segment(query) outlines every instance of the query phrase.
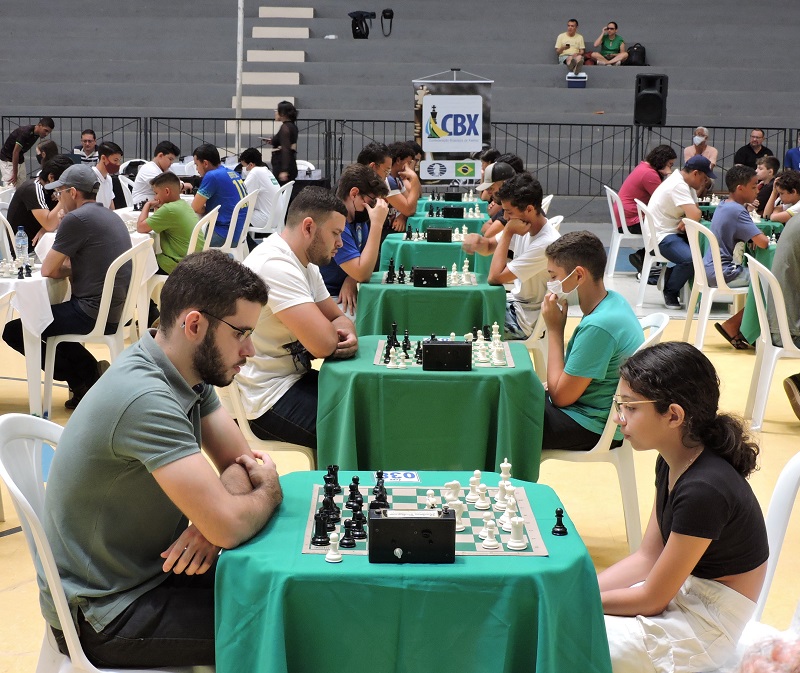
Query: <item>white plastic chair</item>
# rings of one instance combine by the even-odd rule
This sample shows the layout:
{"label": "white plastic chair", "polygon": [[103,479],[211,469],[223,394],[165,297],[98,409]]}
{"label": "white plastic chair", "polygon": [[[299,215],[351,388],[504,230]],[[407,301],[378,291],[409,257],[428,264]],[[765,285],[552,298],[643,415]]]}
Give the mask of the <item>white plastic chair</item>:
{"label": "white plastic chair", "polygon": [[[543,450],[541,457],[542,462],[549,459],[561,460],[571,462],[608,462],[614,465],[617,472],[622,498],[626,529],[630,552],[635,551],[641,544],[642,534],[633,457],[633,448],[629,441],[623,440],[622,445],[612,449],[611,445],[617,426],[614,420],[614,413],[610,411],[605,427],[597,444],[589,451],[551,450]],[[637,351],[659,343],[670,318],[664,313],[654,313],[638,320],[646,333],[645,341]]]}
{"label": "white plastic chair", "polygon": [[[44,414],[49,417],[51,411],[54,368],[57,344],[65,342],[96,343],[106,344],[110,352],[110,361],[114,360],[124,349],[124,340],[125,324],[132,319],[138,296],[138,290],[141,284],[146,258],[153,244],[153,240],[149,238],[137,244],[114,260],[107,270],[97,316],[94,328],[87,334],[67,334],[50,337],[46,340],[43,410]],[[122,267],[128,262],[132,262],[132,269],[126,292],[126,296],[116,331],[111,334],[105,334],[106,325],[113,295],[116,276]]]}
{"label": "white plastic chair", "polygon": [[552,202],[554,195],[550,194],[543,198],[542,205],[542,209],[544,214],[546,215]]}
{"label": "white plastic chair", "polygon": [[[746,256],[751,275],[751,281],[758,315],[760,334],[756,346],[756,358],[744,414],[745,419],[751,419],[751,430],[759,430],[762,426],[767,401],[777,360],[781,358],[800,358],[800,349],[794,343],[791,336],[783,291],[774,274],[765,266],[748,254]],[[781,346],[774,345],[771,336],[767,308],[767,296],[774,309],[780,334]],[[789,288],[793,293],[797,288]]]}
{"label": "white plastic chair", "polygon": [[269,217],[267,222],[264,227],[259,228],[251,224],[251,231],[255,234],[259,234],[280,233],[284,227],[290,199],[294,181],[290,181],[281,187],[273,196]]}
{"label": "white plastic chair", "polygon": [[[644,238],[642,234],[637,234],[630,232],[626,220],[624,210],[624,206],[617,192],[609,187],[604,185],[606,193],[611,223],[612,235],[605,273],[606,278],[614,275],[618,255],[622,242],[631,243],[644,248]],[[617,221],[621,224],[622,232],[617,228]]]}
{"label": "white plastic chair", "polygon": [[[44,511],[45,492],[41,462],[42,443],[57,446],[63,427],[47,420],[27,415],[13,413],[0,416],[0,477],[7,487],[21,524],[31,556],[35,565],[40,563],[66,640],[69,656],[60,653],[50,628],[46,626],[36,671],[40,673],[144,673],[168,673],[168,669],[97,669],[88,660],[82,648],[61,581],[53,554],[41,522]],[[215,667],[183,667],[170,669],[174,673],[212,673]]]}
{"label": "white plastic chair", "polygon": [[523,342],[533,360],[534,368],[540,380],[544,383],[547,379],[547,368],[548,350],[547,329],[541,311],[530,336]]}
{"label": "white plastic chair", "polygon": [[[252,192],[241,199],[236,205],[232,213],[227,235],[224,244],[218,248],[225,252],[231,253],[236,260],[243,261],[248,252],[247,246],[245,241],[249,232],[257,198],[260,190],[257,189]],[[244,224],[236,241],[233,240],[236,226],[241,208],[247,208]],[[209,228],[209,235],[206,240],[209,247],[212,232]]]}
{"label": "white plastic chair", "polygon": [[643,305],[645,292],[652,266],[655,262],[661,262],[662,266],[658,284],[659,289],[663,288],[665,273],[669,260],[660,253],[654,220],[647,206],[639,200],[634,199],[639,217],[645,251],[636,304],[637,308]]}
{"label": "white plastic chair", "polygon": [[241,393],[238,381],[234,379],[228,387],[216,389],[222,402],[229,402],[231,411],[244,437],[250,447],[272,453],[276,452],[295,453],[301,453],[308,461],[310,470],[316,469],[316,456],[314,451],[308,447],[291,443],[274,440],[264,440],[257,438],[251,429],[241,398]]}
{"label": "white plastic chair", "polygon": [[312,170],[312,171],[316,169],[314,164],[306,160],[296,159],[296,165],[299,173],[302,171]]}
{"label": "white plastic chair", "polygon": [[147,162],[147,160],[134,158],[126,161],[121,164],[119,174],[122,175],[126,174],[129,167],[136,168],[138,173],[138,169]]}
{"label": "white plastic chair", "polygon": [[560,232],[560,228],[565,216],[559,215],[548,219],[548,221],[556,230]]}
{"label": "white plastic chair", "polygon": [[15,233],[11,225],[3,213],[0,213],[0,222],[3,226],[0,229],[0,252],[2,255],[3,259],[10,260],[13,258],[13,254],[15,242]]}
{"label": "white plastic chair", "polygon": [[[694,278],[690,298],[687,304],[687,312],[682,340],[688,342],[698,296],[702,293],[697,320],[697,326],[694,344],[701,351],[714,297],[718,294],[731,295],[746,295],[749,287],[730,288],[724,280],[718,241],[710,228],[688,218],[683,218],[686,232],[691,251],[694,270]],[[710,285],[706,274],[700,242],[701,235],[707,239],[707,245],[711,253],[717,282],[717,286]]]}
{"label": "white plastic chair", "polygon": [[132,207],[133,205],[132,194],[134,183],[131,179],[122,174],[118,174],[118,178],[123,189],[122,190],[126,203],[126,207]]}
{"label": "white plastic chair", "polygon": [[11,186],[6,186],[4,187],[0,187],[0,203],[4,203],[9,204],[15,192],[15,187]]}

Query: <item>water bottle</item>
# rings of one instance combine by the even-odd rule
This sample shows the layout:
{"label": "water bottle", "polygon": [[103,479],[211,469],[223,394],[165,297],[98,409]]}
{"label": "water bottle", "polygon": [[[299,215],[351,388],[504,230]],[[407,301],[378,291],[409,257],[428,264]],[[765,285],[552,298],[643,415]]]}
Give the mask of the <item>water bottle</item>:
{"label": "water bottle", "polygon": [[16,258],[23,264],[28,264],[28,237],[23,227],[19,225],[15,238],[15,250]]}

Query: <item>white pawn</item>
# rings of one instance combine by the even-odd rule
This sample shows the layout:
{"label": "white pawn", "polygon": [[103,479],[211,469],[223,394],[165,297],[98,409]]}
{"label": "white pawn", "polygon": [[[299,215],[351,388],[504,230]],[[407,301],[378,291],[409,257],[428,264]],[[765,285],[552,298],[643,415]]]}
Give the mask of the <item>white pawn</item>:
{"label": "white pawn", "polygon": [[470,189],[469,192],[468,197],[468,201],[470,202],[474,201],[474,193],[473,189]]}
{"label": "white pawn", "polygon": [[507,532],[511,532],[510,523],[511,519],[517,516],[518,508],[516,498],[512,496],[508,498],[507,507],[505,512],[502,518],[505,517],[505,521],[502,522],[502,529]]}
{"label": "white pawn", "polygon": [[491,509],[491,502],[488,496],[487,491],[487,486],[484,484],[480,484],[478,487],[479,498],[475,505],[476,509],[481,510],[487,510]]}
{"label": "white pawn", "polygon": [[473,341],[473,336],[471,332],[465,334],[465,341],[469,343],[472,343]]}
{"label": "white pawn", "polygon": [[465,526],[462,517],[466,509],[466,505],[460,500],[449,500],[447,504],[455,513],[455,529],[457,533],[465,530]]}
{"label": "white pawn", "polygon": [[475,470],[473,476],[469,480],[469,485],[470,489],[468,493],[465,498],[466,502],[470,503],[474,503],[478,501],[479,496],[477,488],[480,483],[481,474],[479,470]]}
{"label": "white pawn", "polygon": [[477,352],[476,362],[480,364],[488,364],[490,360],[487,354],[485,341],[484,341],[479,338],[478,343],[478,354]]}
{"label": "white pawn", "polygon": [[487,549],[496,549],[502,545],[496,538],[497,532],[497,525],[495,521],[489,520],[486,524],[487,536],[480,545]]}
{"label": "white pawn", "polygon": [[462,234],[462,241],[466,237],[469,232],[468,228],[466,225],[462,225],[461,236]]}
{"label": "white pawn", "polygon": [[450,341],[453,342],[457,339],[455,339],[455,334],[456,333],[452,332],[450,334]]}
{"label": "white pawn", "polygon": [[504,350],[501,343],[493,344],[491,357],[490,362],[491,365],[496,367],[505,366],[506,363],[504,355]]}
{"label": "white pawn", "polygon": [[498,490],[495,496],[495,503],[494,507],[493,507],[495,511],[505,511],[506,507],[506,482],[502,480],[498,483]]}
{"label": "white pawn", "polygon": [[511,519],[510,533],[511,533],[510,539],[507,541],[507,545],[510,550],[520,551],[526,549],[528,545],[523,533],[524,518],[516,516]]}
{"label": "white pawn", "polygon": [[464,217],[468,219],[472,219],[473,217],[473,213],[472,209],[467,209],[464,215]]}
{"label": "white pawn", "polygon": [[480,209],[478,204],[476,203],[473,209],[473,218],[478,219],[482,218],[481,217]]}
{"label": "white pawn", "polygon": [[389,361],[386,365],[387,368],[398,368],[397,360],[396,355],[395,348],[391,346],[389,353]]}
{"label": "white pawn", "polygon": [[435,494],[432,489],[428,489],[426,493],[426,509],[436,509],[437,505]]}
{"label": "white pawn", "polygon": [[397,368],[403,369],[407,368],[406,361],[407,356],[406,356],[405,352],[401,351],[400,351],[398,355],[398,363]]}
{"label": "white pawn", "polygon": [[508,461],[507,456],[500,465],[500,473],[501,477],[504,481],[508,481],[510,479],[511,475],[512,464]]}
{"label": "white pawn", "polygon": [[326,554],[325,560],[330,563],[338,563],[342,561],[342,555],[339,549],[339,536],[335,531],[329,534],[330,542],[330,548]]}
{"label": "white pawn", "polygon": [[479,531],[478,536],[482,539],[487,539],[488,535],[487,525],[489,521],[493,520],[493,514],[490,512],[485,512],[483,515],[483,522],[484,520],[483,528]]}

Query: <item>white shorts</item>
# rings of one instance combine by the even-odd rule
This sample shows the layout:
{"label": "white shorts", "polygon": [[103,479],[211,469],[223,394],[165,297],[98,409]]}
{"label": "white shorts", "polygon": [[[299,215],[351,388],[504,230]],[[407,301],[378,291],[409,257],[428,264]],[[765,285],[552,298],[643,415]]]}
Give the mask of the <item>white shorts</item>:
{"label": "white shorts", "polygon": [[604,616],[614,673],[696,673],[715,670],[724,664],[733,653],[744,628],[754,613],[756,604],[745,596],[718,582],[690,576],[663,613],[649,617],[642,616],[630,617]]}
{"label": "white shorts", "polygon": [[16,183],[12,185],[11,180],[13,169],[13,162],[0,160],[0,178],[5,185],[19,187],[27,178],[26,166],[23,158],[17,166],[17,179]]}

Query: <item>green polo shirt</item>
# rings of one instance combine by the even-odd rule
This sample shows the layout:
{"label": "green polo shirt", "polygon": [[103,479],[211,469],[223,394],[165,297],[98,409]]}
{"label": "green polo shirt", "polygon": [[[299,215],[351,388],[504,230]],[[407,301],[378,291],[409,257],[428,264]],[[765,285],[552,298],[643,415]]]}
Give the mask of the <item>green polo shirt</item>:
{"label": "green polo shirt", "polygon": [[[198,217],[189,203],[181,199],[176,201],[164,204],[147,218],[147,225],[154,231],[160,234],[160,243],[161,251],[156,256],[159,267],[169,274],[186,255],[193,230],[198,221]],[[204,239],[202,233],[198,240],[198,250],[202,249]]]}
{"label": "green polo shirt", "polygon": [[[166,579],[160,556],[187,526],[187,519],[165,494],[151,474],[155,469],[200,452],[200,419],[218,409],[220,403],[212,386],[204,386],[199,394],[190,386],[147,332],[137,343],[126,349],[87,394],[66,425],[52,463],[47,484],[43,522],[73,615],[80,609],[90,624],[99,632],[136,599]],[[37,569],[42,613],[49,625],[61,628],[43,573]]]}

